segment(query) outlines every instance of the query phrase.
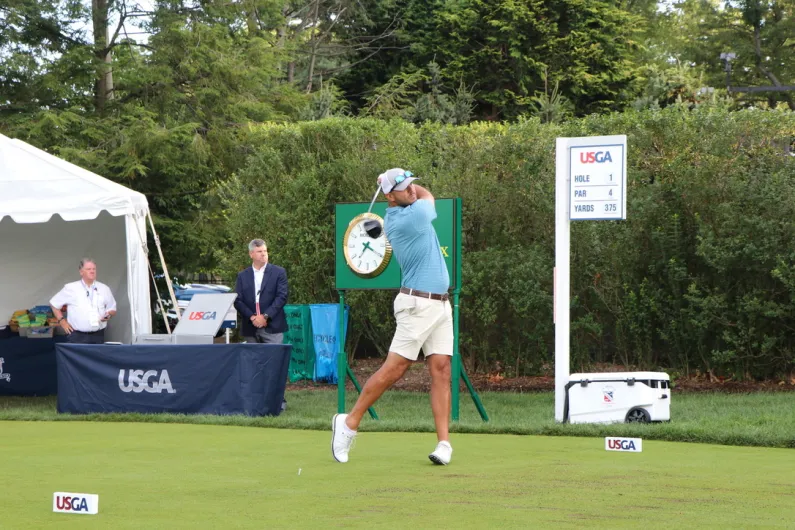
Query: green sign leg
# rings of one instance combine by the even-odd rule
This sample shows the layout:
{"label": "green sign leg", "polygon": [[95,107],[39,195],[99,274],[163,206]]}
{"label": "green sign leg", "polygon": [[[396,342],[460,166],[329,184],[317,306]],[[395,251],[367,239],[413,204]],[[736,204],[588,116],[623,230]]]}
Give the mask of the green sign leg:
{"label": "green sign leg", "polygon": [[454,331],[453,356],[451,370],[451,396],[452,420],[455,422],[459,421],[459,414],[461,365],[459,350],[458,346],[459,340],[459,292],[456,288],[453,295],[453,319]]}
{"label": "green sign leg", "polygon": [[338,349],[337,353],[338,383],[338,413],[345,413],[345,384],[348,371],[347,358],[344,347],[345,343],[344,336],[345,329],[344,324],[344,319],[345,297],[344,291],[340,290],[339,295],[338,326]]}
{"label": "green sign leg", "polygon": [[461,376],[464,381],[466,386],[481,417],[483,421],[488,422],[489,420],[487,413],[480,399],[478,394],[474,388],[468,377],[463,367],[461,371]]}
{"label": "green sign leg", "polygon": [[[347,372],[359,394],[361,394],[362,388],[355,376],[353,372],[350,368],[346,363],[347,368]],[[377,420],[379,419],[373,407],[368,407],[368,411],[370,415],[373,419]]]}
{"label": "green sign leg", "polygon": [[451,375],[452,393],[452,421],[459,422],[460,382],[462,378],[483,421],[489,421],[486,411],[476,391],[472,385],[464,369],[459,350],[459,302],[460,288],[462,284],[462,201],[458,197],[455,201],[455,214],[454,249],[455,255],[454,283],[453,299],[454,307],[454,346]]}
{"label": "green sign leg", "polygon": [[[349,376],[360,395],[362,388],[348,364],[347,360],[347,356],[344,350],[345,338],[345,323],[344,319],[345,299],[344,291],[340,290],[339,295],[338,326],[338,349],[337,353],[338,383],[338,413],[345,413],[345,388],[346,380]],[[379,419],[373,407],[369,407],[368,411],[371,417],[377,420]]]}

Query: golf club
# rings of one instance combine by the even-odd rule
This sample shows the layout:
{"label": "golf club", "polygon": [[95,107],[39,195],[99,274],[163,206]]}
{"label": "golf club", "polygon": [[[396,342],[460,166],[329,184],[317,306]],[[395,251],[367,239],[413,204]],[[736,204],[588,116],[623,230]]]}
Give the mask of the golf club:
{"label": "golf club", "polygon": [[[382,234],[383,228],[381,224],[378,220],[374,219],[368,219],[364,221],[364,228],[366,232],[370,238],[375,239],[379,238]],[[380,189],[380,183],[378,188],[377,188],[369,207],[367,213],[370,213],[373,205],[379,193]]]}

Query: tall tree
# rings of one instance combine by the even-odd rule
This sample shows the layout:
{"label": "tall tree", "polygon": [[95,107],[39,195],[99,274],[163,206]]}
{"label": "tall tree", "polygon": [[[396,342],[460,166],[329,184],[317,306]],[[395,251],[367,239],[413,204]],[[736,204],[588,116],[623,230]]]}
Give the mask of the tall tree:
{"label": "tall tree", "polygon": [[[109,0],[104,4],[94,2],[92,6],[103,11],[94,19],[87,0],[73,3],[73,18],[62,17],[67,0],[47,6],[28,0],[13,0],[18,3],[0,20],[18,34],[3,33],[0,51],[13,59],[11,76],[0,70],[0,101],[7,113],[16,113],[16,119],[0,121],[0,129],[146,194],[161,229],[161,239],[167,243],[169,261],[177,268],[193,269],[212,266],[207,253],[197,256],[195,248],[210,248],[217,243],[217,232],[203,220],[215,214],[208,192],[213,182],[227,178],[246,158],[240,143],[249,130],[249,123],[294,119],[307,103],[307,97],[284,81],[280,65],[288,59],[266,27],[275,27],[279,17],[267,22],[268,9],[276,4],[267,0],[238,4],[216,1],[156,1],[152,15],[145,18],[144,28],[151,35],[144,43],[128,38],[128,22],[141,12],[130,0]],[[104,43],[95,44],[90,32],[108,36]],[[50,60],[27,60],[33,49]],[[46,30],[53,36],[49,41],[39,37]],[[26,85],[37,90],[24,92]],[[252,23],[262,25],[252,31]]]}
{"label": "tall tree", "polygon": [[[114,94],[112,55],[113,49],[121,44],[131,19],[148,14],[133,0],[93,0],[89,3],[78,0],[13,0],[0,8],[0,54],[4,59],[5,75],[0,76],[0,94],[6,102],[5,111],[56,108],[75,105],[88,109],[92,106],[85,98],[93,93],[93,111],[103,113],[107,101]],[[127,41],[128,45],[140,45],[134,41]]]}
{"label": "tall tree", "polygon": [[[744,33],[743,46],[746,50],[750,39],[752,54],[749,60],[754,66],[757,77],[776,87],[783,86],[779,76],[786,76],[785,80],[795,87],[795,2],[778,0],[771,1],[757,0],[740,0],[735,7],[729,2],[728,9],[738,9],[745,27],[740,31]],[[787,103],[791,110],[795,110],[795,98],[791,92],[781,92],[781,96]],[[768,97],[772,103],[775,99],[772,95]]]}
{"label": "tall tree", "polygon": [[617,109],[626,103],[624,93],[637,73],[637,66],[633,62],[636,34],[643,24],[641,17],[634,15],[610,2],[601,0],[531,0],[524,2],[509,0],[463,0],[459,2],[404,0],[380,17],[381,28],[390,20],[399,19],[399,31],[395,32],[393,46],[374,57],[369,68],[348,72],[343,85],[351,92],[356,87],[383,83],[393,75],[424,68],[432,61],[439,63],[444,80],[453,86],[473,86],[479,116],[490,119],[510,118],[529,110],[533,97],[544,90],[546,75],[551,86],[558,82],[562,94],[573,102],[578,113]]}
{"label": "tall tree", "polygon": [[[675,4],[675,15],[679,21],[675,37],[668,41],[669,49],[687,61],[703,68],[707,75],[706,82],[713,86],[749,87],[795,85],[795,0],[732,0],[723,2],[716,0],[684,0]],[[777,101],[785,101],[790,109],[795,110],[795,100],[792,92],[769,92],[761,96],[773,107]],[[719,56],[733,53],[728,65]],[[750,95],[743,98],[752,101],[759,99],[757,95]]]}
{"label": "tall tree", "polygon": [[13,120],[23,114],[45,108],[58,109],[73,105],[86,106],[91,104],[85,98],[91,94],[90,88],[93,77],[91,55],[84,24],[89,14],[88,8],[78,0],[11,0],[0,4],[0,113],[6,121]]}

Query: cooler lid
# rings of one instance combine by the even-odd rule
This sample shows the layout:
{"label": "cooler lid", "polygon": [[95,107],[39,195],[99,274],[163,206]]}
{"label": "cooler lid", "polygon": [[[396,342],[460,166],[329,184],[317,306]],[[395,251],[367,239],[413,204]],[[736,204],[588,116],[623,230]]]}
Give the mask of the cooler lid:
{"label": "cooler lid", "polygon": [[584,380],[593,381],[624,381],[629,379],[640,380],[670,380],[669,374],[662,372],[605,372],[603,373],[575,373],[570,375],[569,381],[580,381]]}
{"label": "cooler lid", "polygon": [[188,306],[183,310],[181,319],[174,329],[173,334],[178,335],[204,335],[215,336],[223,322],[227,313],[237,297],[237,293],[205,293],[193,295]]}

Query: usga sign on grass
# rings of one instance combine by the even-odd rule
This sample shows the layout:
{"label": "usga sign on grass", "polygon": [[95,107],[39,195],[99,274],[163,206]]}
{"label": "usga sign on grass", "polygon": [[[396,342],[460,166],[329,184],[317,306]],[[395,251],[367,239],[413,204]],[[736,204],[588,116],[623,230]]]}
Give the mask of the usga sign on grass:
{"label": "usga sign on grass", "polygon": [[631,438],[609,437],[605,437],[605,450],[609,451],[632,452],[642,452],[642,438]]}
{"label": "usga sign on grass", "polygon": [[83,514],[98,514],[98,494],[93,494],[58,492],[53,493],[53,512]]}

